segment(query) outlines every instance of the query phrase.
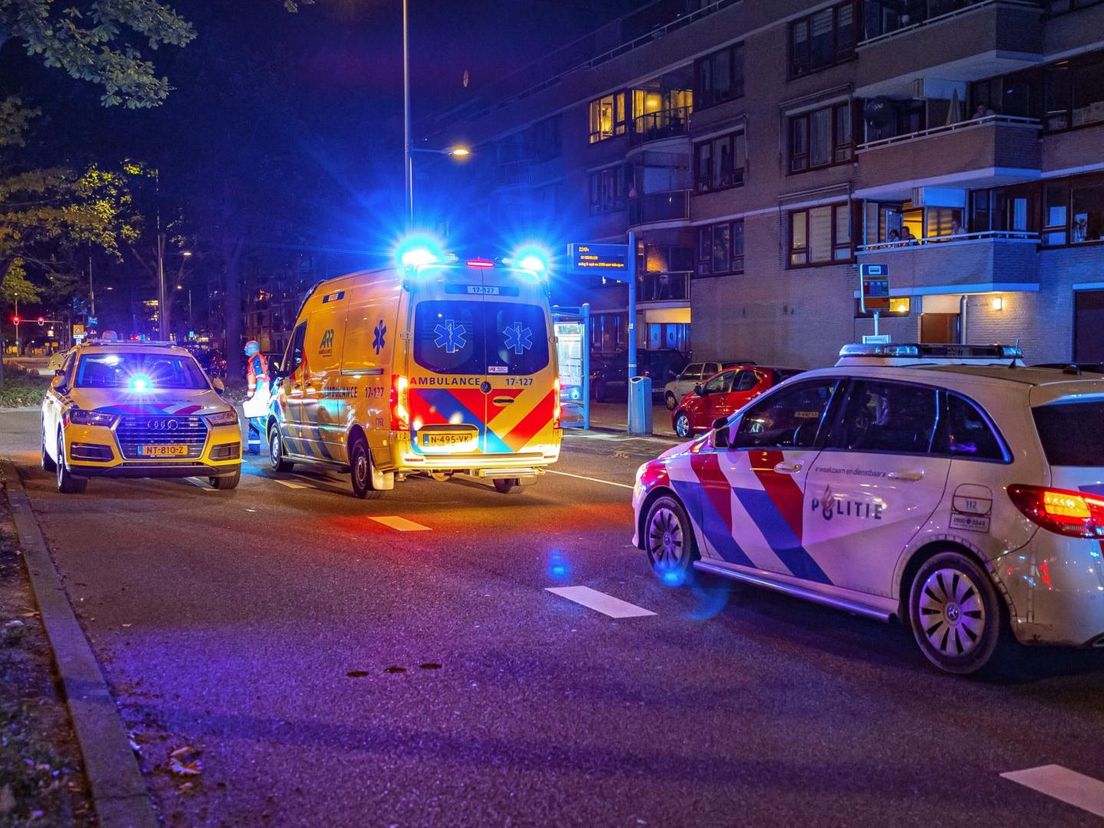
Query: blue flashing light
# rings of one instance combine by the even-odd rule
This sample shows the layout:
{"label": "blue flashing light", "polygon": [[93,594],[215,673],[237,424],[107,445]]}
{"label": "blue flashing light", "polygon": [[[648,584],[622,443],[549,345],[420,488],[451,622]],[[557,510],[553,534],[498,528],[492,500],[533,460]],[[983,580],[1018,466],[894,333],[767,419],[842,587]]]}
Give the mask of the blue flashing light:
{"label": "blue flashing light", "polygon": [[128,381],[128,388],[131,392],[138,393],[143,393],[153,389],[153,384],[151,380],[148,376],[140,374],[135,374],[130,377]]}
{"label": "blue flashing light", "polygon": [[547,249],[537,244],[528,243],[518,247],[510,258],[512,263],[520,269],[528,271],[539,276],[546,276],[550,268],[551,257]]}
{"label": "blue flashing light", "polygon": [[414,269],[441,263],[446,259],[439,241],[431,236],[424,234],[416,234],[404,238],[397,246],[395,252],[395,259],[403,268]]}

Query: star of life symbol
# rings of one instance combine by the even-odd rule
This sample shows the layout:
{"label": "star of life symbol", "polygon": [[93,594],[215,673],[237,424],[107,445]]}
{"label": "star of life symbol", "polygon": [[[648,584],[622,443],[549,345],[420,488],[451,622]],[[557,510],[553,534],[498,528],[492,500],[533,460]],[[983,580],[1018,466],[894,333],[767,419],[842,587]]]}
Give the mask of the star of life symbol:
{"label": "star of life symbol", "polygon": [[524,326],[519,322],[507,327],[502,331],[505,337],[505,346],[508,350],[512,350],[517,355],[522,355],[533,346],[532,333],[531,329]]}
{"label": "star of life symbol", "polygon": [[385,337],[388,329],[381,318],[374,330],[374,338],[372,346],[377,356],[385,346]]}
{"label": "star of life symbol", "polygon": [[442,348],[449,354],[455,354],[464,348],[467,344],[465,324],[450,320],[446,320],[436,325],[433,332],[436,336],[434,342],[436,348]]}

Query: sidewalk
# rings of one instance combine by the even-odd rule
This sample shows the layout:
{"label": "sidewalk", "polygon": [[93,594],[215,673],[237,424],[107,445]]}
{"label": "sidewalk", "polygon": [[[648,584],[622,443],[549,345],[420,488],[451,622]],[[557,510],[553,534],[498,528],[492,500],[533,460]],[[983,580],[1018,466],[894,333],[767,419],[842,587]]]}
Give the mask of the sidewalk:
{"label": "sidewalk", "polygon": [[[591,402],[591,429],[627,433],[627,403],[622,402],[614,403],[603,403]],[[663,404],[653,406],[653,436],[678,441],[672,428],[671,413]],[[565,419],[568,415],[569,409],[565,409]]]}

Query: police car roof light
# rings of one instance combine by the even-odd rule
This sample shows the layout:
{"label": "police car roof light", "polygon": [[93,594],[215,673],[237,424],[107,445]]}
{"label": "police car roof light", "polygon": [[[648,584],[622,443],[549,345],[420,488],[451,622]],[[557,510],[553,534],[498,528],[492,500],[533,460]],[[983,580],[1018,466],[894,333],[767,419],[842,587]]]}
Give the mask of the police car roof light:
{"label": "police car roof light", "polygon": [[888,357],[926,359],[940,358],[963,359],[997,359],[1018,360],[1023,358],[1022,348],[1015,346],[995,344],[988,345],[934,344],[908,343],[906,344],[849,344],[842,347],[839,353],[839,357]]}
{"label": "police car roof light", "polygon": [[478,258],[475,258],[466,260],[466,266],[474,268],[493,268],[495,265],[494,261],[488,259]]}

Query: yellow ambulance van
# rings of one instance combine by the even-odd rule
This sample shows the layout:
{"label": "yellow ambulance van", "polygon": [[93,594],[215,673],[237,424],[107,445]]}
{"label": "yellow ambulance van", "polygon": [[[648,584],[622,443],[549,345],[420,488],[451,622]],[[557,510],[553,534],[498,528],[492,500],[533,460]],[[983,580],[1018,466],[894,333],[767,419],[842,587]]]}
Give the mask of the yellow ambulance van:
{"label": "yellow ambulance van", "polygon": [[562,435],[556,352],[546,282],[541,271],[484,259],[456,261],[422,253],[404,256],[399,267],[350,274],[319,283],[305,298],[275,382],[267,429],[270,465],[278,473],[297,463],[324,464],[351,474],[353,492],[359,497],[376,497],[410,474],[423,473],[441,481],[459,473],[490,480],[499,492],[507,493],[532,482],[558,459]]}

